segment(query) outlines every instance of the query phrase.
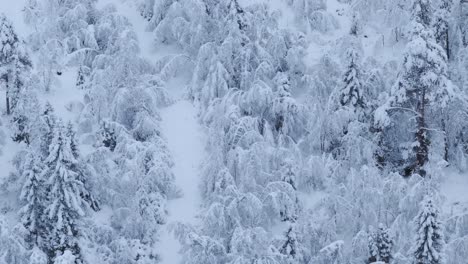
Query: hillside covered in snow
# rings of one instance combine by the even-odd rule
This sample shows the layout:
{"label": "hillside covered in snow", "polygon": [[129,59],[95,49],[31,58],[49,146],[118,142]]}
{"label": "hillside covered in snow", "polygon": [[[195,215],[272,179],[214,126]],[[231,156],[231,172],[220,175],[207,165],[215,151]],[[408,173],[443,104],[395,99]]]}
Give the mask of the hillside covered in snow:
{"label": "hillside covered in snow", "polygon": [[464,264],[468,258],[468,0],[4,0],[0,0],[0,264],[425,264]]}

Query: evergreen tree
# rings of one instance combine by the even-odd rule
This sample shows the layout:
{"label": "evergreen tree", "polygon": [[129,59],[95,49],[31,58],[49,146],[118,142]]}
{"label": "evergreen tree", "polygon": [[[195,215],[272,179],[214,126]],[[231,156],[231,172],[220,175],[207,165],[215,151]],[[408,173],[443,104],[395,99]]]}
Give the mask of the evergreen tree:
{"label": "evergreen tree", "polygon": [[385,263],[390,263],[392,256],[392,250],[394,242],[391,237],[387,228],[385,228],[383,224],[380,224],[376,232],[372,233],[369,237],[369,256],[368,263],[372,263],[378,261]]}
{"label": "evergreen tree", "polygon": [[41,173],[43,168],[42,168],[36,155],[35,156],[31,150],[26,154],[25,161],[24,170],[22,175],[25,180],[20,195],[20,199],[24,204],[20,211],[21,221],[29,233],[27,241],[32,245],[38,246],[38,238],[44,235],[43,217],[44,203],[44,182]]}
{"label": "evergreen tree", "polygon": [[22,89],[20,92],[17,104],[12,114],[12,139],[16,142],[24,142],[29,146],[36,137],[38,131],[36,130],[35,126],[40,113],[37,113],[37,109],[40,109],[40,105],[38,100],[36,96],[31,89]]}
{"label": "evergreen tree", "polygon": [[77,160],[79,159],[79,152],[76,140],[76,132],[74,131],[73,124],[69,121],[67,124],[66,131],[66,135],[69,139],[70,144],[70,148],[72,152],[74,158]]}
{"label": "evergreen tree", "polygon": [[290,184],[295,191],[297,188],[296,169],[292,160],[290,159],[286,159],[282,165],[281,170],[281,180]]}
{"label": "evergreen tree", "polygon": [[79,68],[76,82],[76,86],[81,89],[83,89],[87,80],[89,77],[90,73],[90,69],[87,67],[83,65],[82,64]]}
{"label": "evergreen tree", "polygon": [[42,173],[47,185],[47,192],[44,222],[46,225],[47,235],[45,248],[50,259],[54,259],[68,250],[76,257],[80,258],[80,249],[77,242],[79,234],[78,226],[81,219],[85,213],[86,203],[81,194],[89,192],[85,188],[85,184],[83,183],[77,170],[78,164],[71,147],[70,140],[62,123],[59,121],[55,126],[53,138],[49,148],[49,154],[45,161],[46,167]]}
{"label": "evergreen tree", "polygon": [[285,234],[286,238],[280,249],[280,253],[286,256],[287,262],[288,264],[297,263],[301,263],[302,259],[302,256],[299,242],[297,238],[297,233],[296,229],[295,224],[291,224]]}
{"label": "evergreen tree", "polygon": [[40,117],[39,124],[39,128],[38,128],[40,135],[39,146],[41,154],[41,158],[44,159],[48,157],[50,148],[54,134],[54,128],[56,124],[56,119],[53,107],[49,102],[46,102],[45,108]]}
{"label": "evergreen tree", "polygon": [[2,14],[0,17],[0,77],[6,84],[6,101],[7,113],[9,116],[17,101],[19,92],[24,83],[22,74],[28,70],[32,65],[30,60],[24,51],[21,43],[10,21]]}
{"label": "evergreen tree", "polygon": [[85,162],[81,159],[76,139],[76,133],[71,122],[68,122],[66,130],[66,136],[69,140],[70,148],[73,156],[77,162],[75,165],[71,166],[71,169],[77,172],[77,177],[79,181],[83,183],[85,188],[82,189],[80,194],[81,198],[85,200],[94,211],[99,211],[99,204],[97,200],[91,193],[88,186],[86,177],[87,171],[85,164]]}
{"label": "evergreen tree", "polygon": [[352,107],[356,110],[357,109],[363,109],[366,107],[362,84],[360,79],[361,77],[361,73],[359,65],[359,56],[357,52],[354,48],[350,48],[347,53],[348,59],[348,63],[347,70],[344,76],[344,86],[340,93],[340,104],[343,106],[347,106]]}
{"label": "evergreen tree", "polygon": [[101,143],[105,146],[103,147],[109,148],[113,152],[117,144],[117,139],[115,134],[115,130],[109,122],[105,121],[101,122],[101,127],[99,132],[99,136]]}
{"label": "evergreen tree", "polygon": [[[432,11],[431,2],[427,0],[415,0],[413,7],[411,40],[407,45],[407,49],[404,55],[403,66],[396,84],[393,89],[389,104],[383,108],[392,114],[394,124],[399,123],[396,129],[403,129],[407,131],[399,131],[399,138],[403,138],[401,133],[411,133],[407,137],[409,142],[394,144],[397,152],[401,153],[405,150],[400,149],[402,145],[407,145],[408,156],[402,156],[401,162],[404,166],[404,175],[409,176],[416,172],[424,177],[426,173],[424,167],[428,161],[430,140],[428,132],[428,124],[437,125],[440,121],[441,114],[447,106],[453,95],[448,87],[447,65],[445,53],[441,46],[436,43],[432,29]],[[376,119],[381,119],[381,112],[378,108],[376,112]]]}
{"label": "evergreen tree", "polygon": [[440,221],[439,211],[431,197],[426,197],[422,204],[419,212],[415,219],[416,231],[416,238],[413,250],[414,262],[416,264],[440,264],[444,263],[443,250],[444,250],[443,227]]}
{"label": "evergreen tree", "polygon": [[452,4],[452,0],[440,0],[440,4],[437,10],[434,15],[435,15],[434,25],[433,26],[435,30],[435,38],[438,44],[444,49],[446,53],[447,59],[450,59],[450,48],[449,23],[450,15]]}
{"label": "evergreen tree", "polygon": [[357,12],[356,11],[353,15],[351,24],[350,33],[353,36],[358,36],[361,32],[361,26],[359,16]]}

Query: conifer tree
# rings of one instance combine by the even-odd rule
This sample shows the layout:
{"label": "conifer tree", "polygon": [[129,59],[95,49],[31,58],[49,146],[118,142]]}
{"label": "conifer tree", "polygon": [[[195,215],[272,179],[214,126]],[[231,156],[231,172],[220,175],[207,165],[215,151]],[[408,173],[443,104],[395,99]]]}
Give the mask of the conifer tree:
{"label": "conifer tree", "polygon": [[393,89],[389,104],[390,106],[386,111],[391,113],[396,122],[402,122],[400,127],[407,127],[408,133],[412,133],[411,142],[403,143],[411,147],[407,157],[403,157],[404,171],[405,176],[410,176],[415,172],[424,177],[426,173],[424,168],[428,160],[430,139],[428,132],[428,124],[437,124],[435,113],[440,113],[448,104],[452,95],[448,87],[447,64],[444,50],[435,40],[432,28],[432,8],[430,0],[416,0],[413,5],[412,20],[411,40],[407,45],[407,49],[404,55],[403,66],[396,84]]}
{"label": "conifer tree", "polygon": [[28,242],[32,245],[38,246],[38,238],[44,235],[43,216],[45,198],[44,197],[45,193],[44,186],[44,182],[41,174],[43,169],[35,155],[31,151],[26,154],[23,175],[22,175],[25,180],[20,195],[20,199],[24,204],[20,211],[21,221],[29,233]]}
{"label": "conifer tree", "polygon": [[76,257],[80,258],[80,249],[77,242],[79,234],[78,226],[81,219],[85,213],[86,203],[81,194],[89,192],[85,189],[85,185],[80,178],[79,173],[76,169],[78,166],[76,158],[74,157],[70,142],[70,138],[67,135],[66,130],[60,120],[56,125],[54,131],[54,135],[49,150],[49,154],[45,161],[46,167],[42,173],[47,185],[47,202],[45,212],[44,223],[46,223],[47,236],[45,245],[47,253],[50,259],[54,259],[68,250]]}
{"label": "conifer tree", "polygon": [[369,258],[368,263],[372,263],[378,261],[385,263],[390,263],[392,256],[392,249],[394,243],[389,233],[389,230],[382,224],[380,224],[376,232],[372,233],[369,237],[369,253],[370,257]]}
{"label": "conifer tree", "polygon": [[354,13],[352,19],[350,31],[350,34],[353,36],[357,36],[359,35],[361,31],[361,27],[359,17],[360,16],[356,13]]}
{"label": "conifer tree", "polygon": [[360,78],[361,73],[359,66],[359,56],[357,52],[354,48],[350,48],[347,53],[348,59],[348,64],[346,72],[344,76],[344,86],[340,93],[340,105],[345,106],[353,107],[355,110],[359,108],[362,109],[366,108],[362,85]]}
{"label": "conifer tree", "polygon": [[104,147],[109,148],[113,152],[117,144],[116,140],[117,140],[115,133],[115,130],[109,122],[105,121],[101,122],[101,127],[99,133],[99,137]]}
{"label": "conifer tree", "polygon": [[66,135],[69,140],[70,148],[73,156],[77,162],[77,163],[70,168],[77,172],[77,177],[79,181],[83,183],[85,188],[82,189],[82,193],[80,194],[81,198],[85,200],[94,211],[99,211],[99,204],[98,202],[88,189],[86,175],[87,171],[84,161],[81,159],[76,139],[76,133],[71,122],[68,122],[66,130]]}
{"label": "conifer tree", "polygon": [[49,102],[46,102],[45,108],[40,117],[39,124],[40,141],[39,145],[42,158],[43,159],[47,158],[49,154],[49,147],[52,141],[54,134],[54,128],[56,124],[56,119],[53,107]]}
{"label": "conifer tree", "polygon": [[10,21],[2,14],[0,17],[0,76],[6,85],[6,106],[7,114],[9,115],[15,104],[17,102],[19,91],[23,85],[22,74],[32,66],[31,61],[25,53],[21,46],[22,45]]}
{"label": "conifer tree", "polygon": [[280,249],[280,253],[286,256],[287,262],[289,264],[296,263],[300,263],[302,256],[301,252],[299,246],[300,248],[299,242],[297,238],[297,231],[295,227],[295,224],[291,224],[285,234],[286,238]]}
{"label": "conifer tree", "polygon": [[83,89],[88,78],[90,73],[90,69],[87,67],[83,65],[82,64],[79,68],[76,82],[76,86],[81,89]]}
{"label": "conifer tree", "polygon": [[438,44],[444,49],[446,53],[447,59],[450,59],[450,48],[449,23],[450,15],[452,4],[452,0],[440,0],[440,4],[435,14],[435,18],[433,26],[435,30],[435,38]]}
{"label": "conifer tree", "polygon": [[443,250],[444,250],[443,227],[440,221],[439,211],[431,197],[427,196],[421,205],[421,209],[415,219],[416,231],[416,237],[413,249],[414,263],[417,264],[440,264],[444,263]]}
{"label": "conifer tree", "polygon": [[19,95],[18,101],[12,114],[12,139],[16,142],[24,142],[29,146],[36,137],[37,131],[35,125],[40,113],[37,113],[37,109],[40,109],[40,105],[38,100],[35,94],[29,89],[22,89]]}

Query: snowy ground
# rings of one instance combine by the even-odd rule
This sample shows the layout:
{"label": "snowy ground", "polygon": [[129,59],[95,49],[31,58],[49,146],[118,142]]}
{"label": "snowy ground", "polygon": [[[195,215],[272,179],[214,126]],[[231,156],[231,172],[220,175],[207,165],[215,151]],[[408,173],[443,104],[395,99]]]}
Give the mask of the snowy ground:
{"label": "snowy ground", "polygon": [[24,0],[0,0],[0,14],[5,14],[8,18],[8,19],[12,21],[14,28],[20,37],[24,38],[31,32],[31,28],[26,25],[23,18],[23,14],[22,9],[23,11],[26,1]]}
{"label": "snowy ground", "polygon": [[65,122],[72,121],[70,122],[74,123],[78,117],[78,116],[81,111],[83,106],[82,102],[84,97],[84,90],[79,89],[76,85],[77,75],[78,69],[73,67],[71,68],[67,68],[60,76],[54,75],[55,80],[52,86],[50,91],[39,98],[42,102],[43,106],[47,101],[52,105],[58,117],[62,119]]}
{"label": "snowy ground", "polygon": [[[201,200],[199,190],[199,169],[204,155],[205,135],[196,118],[196,110],[192,104],[185,100],[180,100],[172,105],[162,110],[161,114],[162,118],[162,131],[167,139],[169,148],[175,162],[175,166],[173,170],[176,178],[176,185],[183,191],[183,197],[169,202],[169,212],[168,225],[174,222],[196,223],[196,217]],[[179,252],[180,246],[177,240],[166,229],[162,231],[161,242],[158,249],[161,253],[162,260],[162,264],[178,264],[181,260]]]}
{"label": "snowy ground", "polygon": [[450,216],[461,213],[468,213],[468,173],[461,173],[453,169],[448,169],[444,171],[444,177],[441,188],[441,193],[445,198],[443,209],[446,214]]}

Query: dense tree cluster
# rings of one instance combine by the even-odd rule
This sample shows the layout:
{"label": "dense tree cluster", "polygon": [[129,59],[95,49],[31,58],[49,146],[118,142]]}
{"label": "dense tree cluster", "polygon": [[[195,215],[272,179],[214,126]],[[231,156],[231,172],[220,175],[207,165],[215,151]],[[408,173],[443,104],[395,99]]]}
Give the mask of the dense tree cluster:
{"label": "dense tree cluster", "polygon": [[[0,181],[0,193],[13,199],[13,203],[0,211],[0,262],[47,264],[143,264],[159,262],[160,228],[167,224],[167,202],[182,195],[175,183],[172,157],[162,133],[159,110],[173,103],[166,87],[172,82],[186,83],[186,97],[197,107],[199,120],[207,132],[206,157],[200,172],[202,201],[198,225],[175,223],[172,228],[182,247],[183,263],[202,264],[301,264],[416,263],[420,264],[463,263],[468,258],[468,221],[464,213],[444,212],[440,185],[447,171],[467,172],[468,147],[468,2],[445,0],[337,0],[276,0],[282,10],[277,10],[269,3],[246,3],[240,0],[134,0],[127,4],[141,15],[155,50],[172,50],[163,56],[144,58],[140,53],[140,44],[133,25],[114,4],[100,5],[94,0],[28,0],[24,9],[25,22],[35,29],[23,42],[6,16],[0,16],[0,77],[5,88],[7,131],[19,149],[12,162],[15,170]],[[73,85],[83,96],[76,118],[67,123],[44,98],[53,91],[63,73],[76,72]]]}

